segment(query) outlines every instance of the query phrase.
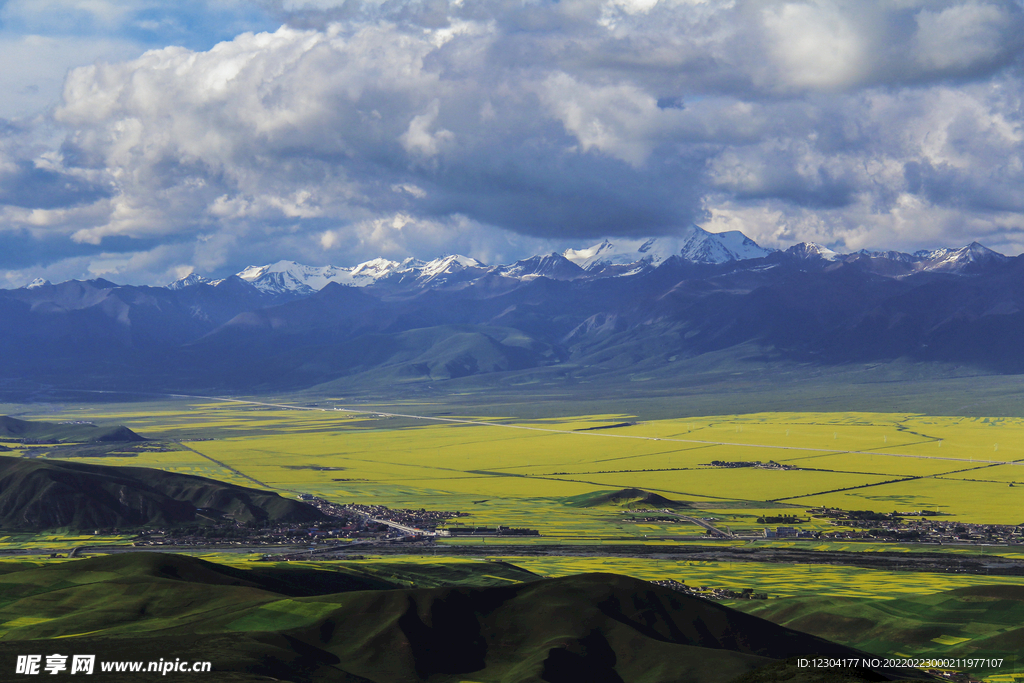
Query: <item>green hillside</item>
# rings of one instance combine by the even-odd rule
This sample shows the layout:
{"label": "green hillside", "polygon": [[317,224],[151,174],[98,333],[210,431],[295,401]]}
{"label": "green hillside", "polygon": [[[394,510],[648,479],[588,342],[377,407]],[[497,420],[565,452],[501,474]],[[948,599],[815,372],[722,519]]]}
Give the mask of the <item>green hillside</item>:
{"label": "green hillside", "polygon": [[572,497],[566,499],[567,504],[576,507],[589,507],[616,506],[626,508],[653,508],[657,509],[672,508],[683,508],[688,507],[686,504],[670,500],[660,495],[637,488],[626,488],[621,490],[611,491],[599,491]]}
{"label": "green hillside", "polygon": [[926,595],[914,595],[892,599],[825,597],[789,598],[738,605],[740,609],[770,621],[877,654],[913,653],[915,657],[998,657],[1015,658],[1017,653],[1024,652],[1024,587],[1009,585],[967,587]]}
{"label": "green hillside", "polygon": [[124,426],[99,426],[87,423],[54,423],[38,421],[27,421],[7,416],[0,416],[0,439],[22,440],[28,443],[96,443],[145,441],[145,439]]}
{"label": "green hillside", "polygon": [[[460,586],[425,589],[388,589],[387,583],[360,574],[356,562],[317,569],[285,567],[229,568],[192,558],[151,553],[133,553],[23,569],[0,574],[0,659],[32,651],[38,639],[46,639],[44,649],[96,653],[99,659],[154,660],[173,657],[212,661],[222,680],[259,680],[259,675],[291,681],[457,682],[640,683],[725,683],[792,656],[812,654],[853,655],[853,651],[725,607],[620,575],[592,574],[495,586]],[[783,680],[792,667],[782,665],[758,680]],[[881,680],[868,672],[854,672],[848,680]]]}
{"label": "green hillside", "polygon": [[318,510],[301,502],[287,499],[275,493],[223,483],[212,479],[145,468],[104,466],[49,460],[0,457],[0,530],[37,531],[60,528],[83,530],[148,526],[164,526],[196,521],[200,508],[205,518],[222,517],[245,523],[262,522],[315,522],[326,518]]}

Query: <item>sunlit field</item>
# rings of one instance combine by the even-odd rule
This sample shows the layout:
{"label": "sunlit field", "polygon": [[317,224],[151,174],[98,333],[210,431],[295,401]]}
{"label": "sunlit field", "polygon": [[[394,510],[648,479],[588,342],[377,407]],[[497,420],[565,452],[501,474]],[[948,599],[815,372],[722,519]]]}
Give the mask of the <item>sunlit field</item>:
{"label": "sunlit field", "polygon": [[[327,402],[302,409],[182,400],[155,404],[78,406],[60,413],[61,419],[87,419],[124,424],[150,438],[179,442],[181,450],[140,453],[130,457],[76,458],[83,462],[151,467],[276,490],[288,496],[306,492],[338,502],[378,503],[394,507],[445,509],[471,513],[463,524],[521,526],[539,529],[544,540],[653,541],[702,536],[704,530],[686,521],[631,523],[617,506],[582,507],[566,505],[566,499],[603,490],[642,489],[688,505],[687,515],[709,517],[736,533],[757,533],[759,515],[803,514],[807,508],[824,505],[856,510],[899,511],[931,510],[963,522],[1018,524],[1024,499],[1024,420],[859,413],[779,413],[642,421],[626,414],[533,420],[448,416],[417,420],[417,405],[405,407],[406,417],[335,409],[352,407]],[[715,468],[709,464],[713,461],[772,461],[798,469]],[[817,519],[803,528],[827,531],[828,523]]]}
{"label": "sunlit field", "polygon": [[612,572],[646,580],[673,579],[694,587],[727,588],[738,592],[748,588],[757,593],[767,593],[771,598],[794,597],[803,595],[884,598],[894,598],[905,595],[921,595],[965,587],[1015,584],[1024,586],[1024,579],[982,576],[890,571],[826,565],[777,563],[691,561],[615,558],[545,557],[502,557],[505,561],[544,577],[557,577],[583,572]]}
{"label": "sunlit field", "polygon": [[[622,413],[528,420],[431,413],[437,406],[409,404],[397,415],[332,401],[289,407],[183,399],[158,403],[81,405],[18,417],[53,421],[78,420],[125,425],[161,447],[97,457],[75,457],[76,462],[151,467],[271,490],[292,497],[307,493],[333,501],[467,512],[453,524],[536,528],[540,536],[453,538],[438,540],[502,562],[432,556],[374,557],[343,562],[294,562],[290,565],[421,587],[457,582],[491,585],[587,572],[613,572],[648,580],[674,579],[690,585],[767,593],[772,599],[734,605],[784,623],[796,618],[782,606],[793,602],[796,616],[825,608],[809,600],[869,601],[854,607],[868,614],[930,609],[932,597],[949,591],[1020,590],[1024,578],[949,572],[904,571],[790,562],[688,561],[656,555],[685,543],[816,551],[920,553],[925,546],[864,540],[754,539],[764,528],[780,525],[758,519],[796,515],[800,529],[824,533],[839,530],[825,518],[812,518],[807,510],[820,505],[859,510],[939,513],[938,520],[1017,525],[1024,520],[1024,420],[871,413],[776,413],[649,420]],[[128,543],[126,536],[62,535],[58,530],[48,534],[9,534],[0,539],[0,548],[9,551]],[[302,601],[287,601],[248,612],[232,628],[255,628],[279,622],[286,606],[297,623],[313,618]],[[906,640],[903,653],[941,653],[947,634],[964,653],[973,647],[951,612],[936,639]],[[926,546],[931,552],[1022,560],[1024,551],[1015,546]],[[50,633],[64,622],[17,621],[13,615],[1,628],[13,636]],[[893,654],[902,621],[894,618],[887,631],[861,643],[869,651]],[[260,554],[206,550],[193,554],[237,566],[255,566]],[[709,541],[706,531],[688,518],[696,518],[747,538]],[[775,469],[714,467],[712,461],[778,463]],[[663,503],[636,510],[636,490],[660,496]],[[561,555],[529,555],[531,545],[562,546]],[[607,546],[609,556],[573,552],[575,546]],[[983,638],[1007,628],[993,616]],[[650,557],[629,557],[629,547],[644,544]],[[7,456],[26,453],[24,446],[9,442]],[[634,492],[622,500],[600,495],[625,490]],[[983,673],[996,682],[1008,669]],[[68,634],[89,627],[68,622]],[[39,565],[67,560],[36,557]],[[17,562],[0,562],[0,576]],[[852,643],[856,634],[831,634]],[[813,631],[814,623],[793,625]]]}

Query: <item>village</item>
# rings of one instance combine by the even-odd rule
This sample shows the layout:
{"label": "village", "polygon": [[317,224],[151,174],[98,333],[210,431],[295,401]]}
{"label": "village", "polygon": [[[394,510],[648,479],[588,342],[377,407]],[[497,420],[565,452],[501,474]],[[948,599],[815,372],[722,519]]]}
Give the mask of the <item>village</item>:
{"label": "village", "polygon": [[821,533],[820,538],[847,540],[895,541],[946,544],[998,544],[1017,545],[1024,544],[1024,526],[1005,524],[977,524],[951,520],[938,519],[940,513],[933,511],[895,511],[888,513],[879,513],[868,511],[848,511],[832,508],[816,508],[807,511],[814,518],[829,519],[832,525],[856,529]]}
{"label": "village", "polygon": [[[302,500],[324,513],[331,520],[310,524],[244,525],[227,520],[217,523],[197,523],[139,531],[131,544],[136,547],[159,546],[197,547],[222,546],[277,546],[323,544],[342,544],[357,540],[365,542],[416,541],[464,537],[507,537],[540,536],[538,529],[463,524],[458,519],[469,515],[460,511],[390,508],[382,505],[340,504],[304,493]],[[806,540],[963,545],[1024,545],[1024,526],[1005,524],[977,524],[945,519],[936,511],[896,511],[885,513],[824,508],[808,509],[805,517],[790,515],[757,517],[757,523],[764,525],[757,530],[734,532],[712,517],[689,517],[667,509],[624,509],[620,522],[632,524],[696,524],[705,532],[692,540]],[[117,534],[118,529],[102,529],[95,534]],[[819,525],[826,520],[835,530],[823,530]],[[816,519],[818,528],[802,527]]]}
{"label": "village", "polygon": [[[327,547],[354,540],[367,542],[400,540],[407,541],[425,540],[440,536],[538,536],[539,531],[505,526],[489,527],[464,525],[444,526],[451,520],[468,515],[458,511],[389,508],[381,505],[339,504],[304,493],[300,498],[329,517],[331,521],[305,525],[287,524],[265,525],[248,525],[231,522],[212,524],[195,523],[164,528],[142,530],[133,540],[133,547],[162,546],[277,546],[323,544]],[[118,529],[95,530],[96,535],[118,534]]]}
{"label": "village", "polygon": [[684,581],[669,579],[651,580],[649,583],[671,589],[689,595],[710,600],[759,599],[768,599],[768,593],[756,593],[751,589],[744,589],[739,592],[724,588],[715,588],[704,586],[695,587],[687,585]]}

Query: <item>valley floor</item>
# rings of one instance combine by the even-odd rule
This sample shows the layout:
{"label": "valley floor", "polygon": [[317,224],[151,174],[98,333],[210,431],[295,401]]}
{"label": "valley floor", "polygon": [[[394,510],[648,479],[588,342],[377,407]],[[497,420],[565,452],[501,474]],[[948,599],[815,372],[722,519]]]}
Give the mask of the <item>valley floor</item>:
{"label": "valley floor", "polygon": [[[1024,421],[1018,418],[946,416],[915,413],[770,413],[653,419],[627,413],[531,418],[458,413],[428,402],[376,408],[331,397],[295,402],[287,399],[215,400],[185,397],[143,403],[5,407],[20,418],[123,424],[150,440],[148,447],[91,451],[79,445],[29,445],[7,440],[8,455],[160,469],[339,504],[371,505],[386,523],[391,512],[456,511],[438,530],[533,529],[538,536],[435,536],[391,529],[372,536],[331,537],[326,528],[309,531],[311,545],[247,546],[244,541],[161,547],[250,567],[258,557],[291,555],[289,565],[324,568],[353,563],[394,563],[496,559],[547,578],[597,571],[768,596],[767,601],[744,601],[744,606],[786,624],[785,602],[829,596],[854,600],[892,600],[1001,586],[1024,586],[1024,558],[1019,515],[1024,497]],[[119,547],[142,539],[111,528],[83,534],[0,534],[0,554],[9,558],[68,553],[77,545],[86,554],[154,549]],[[891,642],[891,653],[935,653],[932,640]],[[949,652],[979,652],[989,635],[974,642],[962,634],[950,636]],[[862,648],[885,655],[884,633]],[[1018,669],[985,670],[993,682]]]}

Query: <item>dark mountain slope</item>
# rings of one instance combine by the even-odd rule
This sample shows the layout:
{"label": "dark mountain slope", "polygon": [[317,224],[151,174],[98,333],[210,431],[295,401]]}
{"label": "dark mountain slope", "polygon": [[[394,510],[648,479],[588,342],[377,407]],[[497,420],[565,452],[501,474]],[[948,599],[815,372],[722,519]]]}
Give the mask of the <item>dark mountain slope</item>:
{"label": "dark mountain slope", "polygon": [[196,521],[200,510],[205,517],[225,516],[240,522],[286,522],[303,523],[320,521],[325,518],[318,510],[306,504],[284,498],[275,493],[232,485],[201,477],[144,468],[103,466],[6,457],[0,459],[0,529],[34,531],[54,528],[90,529],[118,527],[163,526]]}
{"label": "dark mountain slope", "polygon": [[145,439],[124,426],[104,427],[82,423],[64,424],[36,421],[27,421],[7,416],[0,416],[0,439],[8,438],[23,440],[27,442],[68,442],[75,443],[90,442],[94,443],[111,442],[132,442],[145,441]]}
{"label": "dark mountain slope", "polygon": [[216,286],[206,285],[174,290],[158,287],[121,286],[102,279],[49,284],[28,289],[0,290],[0,327],[5,331],[0,337],[0,375],[19,378],[46,378],[64,383],[81,383],[95,386],[142,385],[144,379],[160,372],[169,352],[202,336],[241,312],[260,308],[291,298],[266,294],[234,276]]}
{"label": "dark mountain slope", "polygon": [[[279,587],[293,568],[238,570],[196,560],[147,553],[118,555],[5,575],[14,601],[0,606],[3,620],[35,616],[35,621],[7,635],[0,652],[31,651],[31,640],[77,633],[76,645],[105,659],[152,660],[186,651],[190,659],[214,661],[218,673],[261,675],[292,681],[372,681],[376,683],[496,681],[507,683],[724,683],[788,657],[813,655],[860,656],[856,651],[724,607],[631,578],[609,574],[589,574],[503,586],[351,591],[357,585],[340,586],[340,592],[286,600],[295,592]],[[905,672],[865,672],[848,680],[890,680]],[[80,579],[74,583],[60,580],[72,571]],[[330,575],[345,574],[344,569],[315,572]],[[759,680],[785,680],[776,674]]]}
{"label": "dark mountain slope", "polygon": [[429,284],[384,279],[365,289],[331,284],[311,296],[273,298],[238,278],[179,289],[118,287],[101,280],[0,292],[0,320],[11,333],[0,337],[0,379],[107,388],[205,393],[239,390],[289,390],[321,385],[388,388],[396,381],[447,381],[473,375],[498,375],[563,365],[562,375],[581,379],[633,370],[648,374],[676,358],[691,359],[742,347],[757,348],[764,358],[823,365],[901,361],[962,365],[982,373],[1023,373],[1024,357],[1016,341],[1024,332],[1024,258],[978,258],[959,268],[921,270],[911,256],[853,255],[834,261],[786,252],[738,262],[698,265],[673,256],[659,266],[628,277],[512,278],[490,273]]}

